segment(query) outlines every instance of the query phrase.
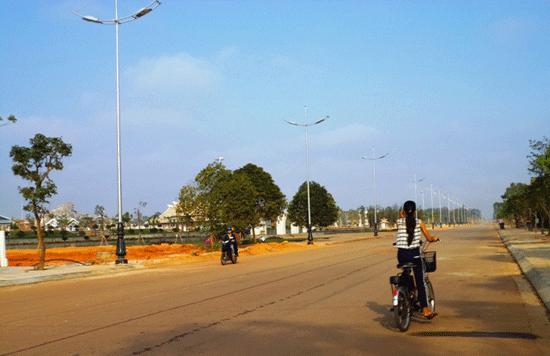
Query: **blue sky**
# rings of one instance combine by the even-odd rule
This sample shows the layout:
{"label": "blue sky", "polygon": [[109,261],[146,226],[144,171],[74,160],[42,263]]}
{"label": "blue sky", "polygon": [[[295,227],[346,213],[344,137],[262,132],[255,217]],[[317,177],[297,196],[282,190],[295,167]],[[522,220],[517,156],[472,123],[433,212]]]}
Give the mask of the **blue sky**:
{"label": "blue sky", "polygon": [[[430,209],[430,185],[491,217],[492,207],[512,182],[528,182],[529,140],[541,140],[550,126],[550,2],[543,1],[168,1],[141,19],[120,26],[120,43],[123,211],[133,212],[140,201],[147,201],[146,216],[165,209],[199,171],[220,156],[232,171],[250,162],[270,173],[289,201],[306,178],[305,128],[288,125],[283,119],[304,123],[330,116],[328,120],[309,129],[310,179],[326,187],[344,211],[374,204],[372,163],[360,157],[390,153],[376,164],[376,188],[379,204],[387,207],[415,197],[414,180],[425,179],[417,184],[417,199],[422,206],[421,191],[425,190],[425,206]],[[77,211],[92,214],[96,205],[103,205],[111,217],[117,213],[115,27],[84,22],[71,11],[108,20],[114,18],[114,1],[92,0],[52,2],[34,1],[7,2],[0,13],[0,117],[17,116],[17,124],[0,127],[0,215],[20,218],[22,201],[17,188],[26,183],[12,174],[9,152],[13,145],[26,145],[36,133],[59,137],[73,145],[73,155],[64,161],[65,169],[50,176],[58,186],[58,195],[51,199],[50,209],[72,201]],[[150,2],[119,0],[119,17],[130,15]]]}

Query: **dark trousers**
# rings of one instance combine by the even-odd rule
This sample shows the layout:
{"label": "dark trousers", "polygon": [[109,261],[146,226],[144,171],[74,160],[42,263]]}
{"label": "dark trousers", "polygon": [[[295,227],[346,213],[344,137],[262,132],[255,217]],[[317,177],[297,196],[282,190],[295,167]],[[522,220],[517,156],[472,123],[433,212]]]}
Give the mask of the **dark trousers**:
{"label": "dark trousers", "polygon": [[406,263],[411,262],[415,264],[413,270],[418,293],[418,299],[420,303],[423,308],[428,306],[427,296],[426,291],[426,287],[424,281],[424,274],[422,265],[420,249],[398,249],[397,259],[399,263]]}

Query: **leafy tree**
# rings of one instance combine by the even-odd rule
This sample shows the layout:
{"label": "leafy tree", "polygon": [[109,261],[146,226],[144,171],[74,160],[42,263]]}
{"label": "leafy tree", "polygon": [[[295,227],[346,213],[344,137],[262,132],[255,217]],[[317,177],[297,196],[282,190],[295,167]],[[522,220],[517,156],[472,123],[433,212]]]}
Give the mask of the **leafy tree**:
{"label": "leafy tree", "polygon": [[528,158],[530,166],[528,169],[533,175],[539,176],[544,174],[550,171],[550,139],[544,136],[543,139],[539,141],[535,140],[529,140],[532,151]]}
{"label": "leafy tree", "polygon": [[235,171],[234,173],[246,175],[252,184],[255,191],[253,219],[251,219],[251,224],[253,233],[254,235],[254,229],[259,223],[262,218],[265,221],[277,221],[278,216],[282,215],[287,205],[285,197],[278,186],[274,182],[271,175],[263,170],[262,168],[250,163]]}
{"label": "leafy tree", "polygon": [[159,222],[159,216],[163,215],[162,214],[161,212],[157,212],[151,216],[148,221],[151,226],[158,226]]}
{"label": "leafy tree", "polygon": [[505,194],[501,197],[504,201],[501,212],[506,218],[513,218],[516,222],[517,227],[520,222],[524,224],[529,216],[529,209],[531,206],[528,193],[527,192],[528,186],[523,183],[511,183],[510,187],[507,188]]}
{"label": "leafy tree", "polygon": [[[338,208],[331,194],[326,189],[326,188],[315,182],[311,181],[310,186],[311,220],[312,226],[326,227],[335,223],[338,218]],[[288,207],[288,212],[289,220],[295,224],[303,227],[308,225],[308,215],[307,182],[304,182],[300,187],[298,191],[293,198]]]}
{"label": "leafy tree", "polygon": [[85,232],[86,229],[90,228],[96,230],[97,230],[97,224],[94,224],[93,219],[91,216],[86,215],[82,217],[79,222],[79,230],[83,232]]}
{"label": "leafy tree", "polygon": [[259,218],[256,209],[256,199],[258,195],[252,183],[247,175],[243,173],[234,172],[231,177],[224,185],[221,207],[221,212],[224,222],[235,229],[236,231],[242,233],[247,228],[258,224]]}
{"label": "leafy tree", "polygon": [[207,230],[211,232],[211,235],[219,235],[223,234],[224,221],[221,208],[224,196],[224,185],[231,179],[231,171],[226,169],[221,162],[216,161],[211,163],[198,174],[195,179],[196,185],[196,203],[197,208],[196,215]]}
{"label": "leafy tree", "polygon": [[140,201],[138,204],[138,206],[135,210],[137,214],[137,222],[139,230],[140,237],[141,239],[141,235],[142,215],[139,207],[141,206],[141,207],[145,208],[147,204],[148,203],[144,201]]}
{"label": "leafy tree", "polygon": [[40,253],[39,269],[43,271],[45,260],[45,248],[44,237],[42,231],[41,222],[47,211],[45,207],[49,202],[48,199],[57,193],[57,188],[53,181],[48,177],[52,170],[62,170],[63,166],[62,159],[72,154],[72,146],[63,142],[61,138],[47,137],[41,134],[36,134],[34,138],[30,139],[31,147],[13,146],[10,152],[10,156],[15,164],[12,167],[14,174],[30,182],[32,186],[26,187],[19,187],[20,192],[28,204],[24,206],[24,210],[33,213],[38,225],[37,230],[37,235]]}
{"label": "leafy tree", "polygon": [[397,224],[397,220],[400,218],[400,214],[401,208],[396,204],[395,204],[391,207],[387,207],[384,209],[384,213],[383,217],[387,219],[390,226],[394,226]]}
{"label": "leafy tree", "polygon": [[104,235],[105,224],[106,214],[104,206],[96,205],[94,212],[97,217],[98,215],[99,220],[98,221],[101,228],[102,234],[103,237]]}
{"label": "leafy tree", "polygon": [[192,182],[182,187],[179,194],[179,201],[176,207],[176,214],[180,217],[182,224],[192,226],[197,222],[195,221],[198,207],[197,202],[198,185],[196,182]]}
{"label": "leafy tree", "polygon": [[66,230],[70,223],[70,220],[66,215],[62,215],[57,218],[57,221],[61,230]]}
{"label": "leafy tree", "polygon": [[126,225],[132,221],[133,217],[133,215],[128,212],[127,212],[122,215],[122,220],[125,225]]}
{"label": "leafy tree", "polygon": [[[535,207],[539,209],[546,214],[547,221],[550,221],[550,172],[536,178],[530,185],[530,195],[532,196]],[[550,236],[550,229],[548,233]]]}
{"label": "leafy tree", "polygon": [[[1,124],[0,123],[0,127],[3,126],[5,126],[11,123],[16,123],[17,119],[12,115],[10,115],[7,119],[8,122]],[[0,122],[4,120],[1,117],[0,116]]]}

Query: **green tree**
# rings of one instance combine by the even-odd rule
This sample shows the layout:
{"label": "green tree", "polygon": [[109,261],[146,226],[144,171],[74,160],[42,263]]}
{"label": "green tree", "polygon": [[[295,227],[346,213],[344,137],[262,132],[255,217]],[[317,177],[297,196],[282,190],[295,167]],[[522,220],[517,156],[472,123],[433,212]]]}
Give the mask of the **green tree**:
{"label": "green tree", "polygon": [[96,230],[98,226],[96,225],[98,224],[94,224],[93,219],[91,216],[86,215],[82,217],[81,216],[79,223],[79,229],[81,232],[85,232],[86,229],[90,228]]}
{"label": "green tree", "polygon": [[221,236],[223,233],[224,220],[221,208],[225,194],[224,189],[225,184],[231,179],[231,171],[226,169],[221,162],[216,161],[211,163],[198,174],[195,179],[196,187],[196,203],[197,208],[196,215],[201,222],[205,227],[214,236]]}
{"label": "green tree", "polygon": [[139,230],[139,235],[141,240],[142,236],[142,228],[141,230],[142,222],[142,215],[140,209],[140,207],[145,208],[147,204],[148,203],[144,201],[140,201],[138,204],[138,206],[135,210],[137,214],[137,222]]}
{"label": "green tree", "polygon": [[156,212],[148,219],[149,225],[154,227],[156,228],[159,224],[159,217],[163,214],[160,212]]}
{"label": "green tree", "polygon": [[[325,227],[332,225],[338,220],[338,208],[331,194],[326,189],[326,188],[315,182],[311,181],[310,184],[311,222],[312,226]],[[308,210],[307,187],[307,182],[303,182],[298,191],[293,198],[288,207],[288,215],[291,222],[299,226],[303,227],[308,225]]]}
{"label": "green tree", "polygon": [[45,207],[50,202],[47,200],[57,193],[57,187],[49,177],[51,170],[63,170],[63,158],[72,155],[72,146],[63,142],[61,138],[47,137],[41,134],[36,134],[34,138],[30,139],[30,147],[13,146],[10,152],[10,156],[15,164],[12,167],[13,173],[30,182],[32,186],[26,187],[19,187],[20,192],[28,204],[24,206],[24,210],[33,213],[38,225],[37,230],[37,235],[40,254],[39,267],[40,271],[44,269],[46,245],[45,246],[41,223],[47,211]]}
{"label": "green tree", "polygon": [[256,203],[257,193],[252,183],[247,175],[243,173],[233,172],[230,179],[223,185],[223,193],[221,207],[221,212],[224,223],[232,227],[242,235],[243,231],[247,228],[258,224],[259,218],[256,209]]}
{"label": "green tree", "polygon": [[[550,172],[536,178],[530,185],[530,194],[533,200],[533,205],[546,215],[546,219],[550,222]],[[548,233],[550,236],[550,229]],[[535,215],[536,218],[536,212]]]}
{"label": "green tree", "polygon": [[125,225],[127,225],[132,221],[133,217],[133,215],[128,212],[127,212],[122,215],[122,220]]}
{"label": "green tree", "polygon": [[[17,119],[12,115],[10,115],[7,119],[8,122],[0,124],[0,128],[2,126],[5,126],[11,123],[16,123]],[[4,121],[3,120],[0,116],[0,122]]]}
{"label": "green tree", "polygon": [[285,196],[274,182],[272,176],[261,168],[251,163],[250,163],[235,171],[234,173],[239,174],[245,174],[251,183],[255,191],[255,196],[253,201],[254,209],[250,225],[254,235],[254,228],[259,224],[260,220],[269,221],[277,221],[277,218],[282,215],[287,205]]}
{"label": "green tree", "polygon": [[516,226],[519,226],[519,223],[525,223],[529,216],[529,210],[531,206],[530,198],[527,191],[528,187],[525,183],[511,183],[510,187],[507,188],[505,194],[501,197],[504,200],[501,212],[505,218],[510,218],[516,220]]}
{"label": "green tree", "polygon": [[70,223],[70,219],[65,215],[60,215],[62,216],[57,217],[57,221],[60,229],[62,230],[66,230]]}
{"label": "green tree", "polygon": [[535,140],[529,140],[530,145],[531,149],[531,154],[527,157],[529,161],[530,166],[528,169],[532,174],[536,176],[540,176],[550,171],[550,139],[544,136],[543,139],[539,141]]}
{"label": "green tree", "polygon": [[176,213],[180,219],[182,223],[182,225],[186,225],[191,227],[195,225],[198,221],[196,221],[197,217],[197,195],[198,191],[196,182],[192,182],[182,187],[179,194],[179,201],[176,207]]}
{"label": "green tree", "polygon": [[94,212],[95,214],[98,218],[99,225],[101,229],[102,233],[102,237],[103,235],[104,237],[105,221],[107,215],[103,206],[97,205],[96,206]]}

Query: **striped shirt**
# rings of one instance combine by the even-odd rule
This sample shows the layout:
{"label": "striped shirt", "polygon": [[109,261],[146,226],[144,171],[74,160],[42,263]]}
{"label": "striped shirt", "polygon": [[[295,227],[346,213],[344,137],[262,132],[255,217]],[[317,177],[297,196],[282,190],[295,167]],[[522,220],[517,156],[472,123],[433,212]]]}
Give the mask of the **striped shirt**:
{"label": "striped shirt", "polygon": [[421,219],[416,219],[416,226],[414,232],[414,236],[413,240],[409,246],[408,243],[408,236],[406,228],[406,222],[405,218],[401,218],[397,220],[398,227],[397,236],[396,247],[400,249],[415,249],[420,247],[421,241],[421,232],[420,225]]}

